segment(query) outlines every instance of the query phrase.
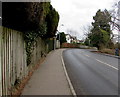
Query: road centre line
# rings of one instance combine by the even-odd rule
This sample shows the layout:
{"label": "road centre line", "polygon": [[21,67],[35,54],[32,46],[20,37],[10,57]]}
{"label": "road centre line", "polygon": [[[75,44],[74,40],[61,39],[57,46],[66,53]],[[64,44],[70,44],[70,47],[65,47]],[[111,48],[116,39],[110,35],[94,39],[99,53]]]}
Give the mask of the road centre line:
{"label": "road centre line", "polygon": [[[97,59],[94,59],[101,63],[106,65],[116,70],[120,70],[119,69],[111,65],[104,62]],[[90,57],[89,55],[85,55],[85,56]]]}
{"label": "road centre line", "polygon": [[85,55],[85,56],[90,57],[89,55]]}
{"label": "road centre line", "polygon": [[116,70],[117,70],[119,69],[111,65],[101,61],[97,59],[94,60],[98,60],[97,61],[104,64]]}

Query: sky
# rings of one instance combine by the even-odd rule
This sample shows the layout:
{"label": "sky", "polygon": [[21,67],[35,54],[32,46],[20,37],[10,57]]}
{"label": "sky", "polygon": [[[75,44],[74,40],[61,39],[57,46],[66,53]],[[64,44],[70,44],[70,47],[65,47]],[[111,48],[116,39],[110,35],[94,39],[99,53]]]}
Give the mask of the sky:
{"label": "sky", "polygon": [[[115,1],[116,2],[120,0],[51,0],[51,3],[53,6],[58,12],[60,16],[60,19],[58,29],[61,32],[65,32],[66,34],[68,33],[74,36],[77,36],[78,39],[82,39],[84,35],[84,33],[83,28],[88,26],[92,24],[90,23],[93,22],[93,16],[95,16],[95,15],[98,10],[99,9],[103,10],[105,9],[110,10],[112,7]],[[69,33],[68,30],[73,30],[73,33]]]}

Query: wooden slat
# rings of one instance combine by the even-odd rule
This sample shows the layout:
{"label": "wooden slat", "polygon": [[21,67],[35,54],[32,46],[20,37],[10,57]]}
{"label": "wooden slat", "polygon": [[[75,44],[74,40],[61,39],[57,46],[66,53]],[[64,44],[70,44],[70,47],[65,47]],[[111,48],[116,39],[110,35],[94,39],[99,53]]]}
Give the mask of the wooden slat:
{"label": "wooden slat", "polygon": [[[3,27],[2,28],[3,30],[0,36],[0,52],[1,50],[0,57],[0,62],[1,70],[0,74],[2,77],[2,95],[6,95],[11,94],[11,90],[14,85],[16,80],[18,79],[21,80],[25,77],[26,77],[28,73],[31,69],[32,67],[38,63],[41,58],[41,53],[47,53],[49,48],[48,47],[44,40],[43,40],[40,38],[38,38],[38,39],[34,45],[34,50],[32,52],[31,59],[31,63],[28,67],[27,64],[26,58],[27,60],[26,51],[25,42],[23,36],[23,34],[21,32],[10,29]],[[0,87],[1,89],[1,84]]]}

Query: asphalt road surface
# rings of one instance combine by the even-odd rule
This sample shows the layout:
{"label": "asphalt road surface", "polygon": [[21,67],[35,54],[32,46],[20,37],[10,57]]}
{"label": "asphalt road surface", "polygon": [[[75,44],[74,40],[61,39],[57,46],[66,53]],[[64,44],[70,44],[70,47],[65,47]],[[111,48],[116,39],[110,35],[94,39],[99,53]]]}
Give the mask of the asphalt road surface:
{"label": "asphalt road surface", "polygon": [[70,49],[63,52],[63,57],[67,71],[74,88],[77,95],[118,95],[118,59],[116,58],[103,55],[94,53],[89,50],[81,49]]}

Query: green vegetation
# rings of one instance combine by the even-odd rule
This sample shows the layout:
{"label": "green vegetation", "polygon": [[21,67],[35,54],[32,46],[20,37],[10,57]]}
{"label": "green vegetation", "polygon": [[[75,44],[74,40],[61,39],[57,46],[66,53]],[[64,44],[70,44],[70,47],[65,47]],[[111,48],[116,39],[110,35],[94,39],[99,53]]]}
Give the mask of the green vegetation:
{"label": "green vegetation", "polygon": [[84,44],[88,46],[90,46],[90,40],[87,38],[86,37]]}
{"label": "green vegetation", "polygon": [[117,42],[115,45],[115,49],[116,48],[120,49],[120,43]]}
{"label": "green vegetation", "polygon": [[[50,3],[51,2],[39,2],[41,3],[35,2],[16,2],[12,3],[4,2],[2,8],[3,12],[2,16],[3,14],[3,26],[6,27],[23,32],[24,32],[24,34],[28,36],[28,33],[32,34],[31,33],[31,32],[34,33],[33,37],[34,36],[39,36],[45,38],[43,37],[47,38],[45,37],[51,37],[55,36],[55,35],[59,20],[59,16],[58,12],[54,9]],[[12,13],[8,15],[8,12],[10,12]],[[36,35],[35,34],[36,33]]]}
{"label": "green vegetation", "polygon": [[54,8],[53,9],[51,5],[50,7],[50,10],[46,17],[47,27],[47,37],[51,37],[55,36],[55,35],[57,28],[59,20],[59,16],[58,12],[56,12]]}
{"label": "green vegetation", "polygon": [[[105,49],[107,48],[100,50],[100,53],[104,53],[108,54],[115,55],[115,49]],[[118,55],[120,56],[120,50]]]}
{"label": "green vegetation", "polygon": [[66,39],[65,33],[64,32],[60,32],[62,33],[57,34],[57,40],[59,40],[59,34],[60,36],[60,44],[67,42]]}
{"label": "green vegetation", "polygon": [[112,46],[111,40],[111,36],[112,32],[110,27],[111,17],[108,11],[106,10],[102,11],[100,10],[99,9],[94,17],[93,16],[94,22],[92,24],[93,27],[92,27],[90,32],[92,33],[88,33],[88,37],[86,39],[85,44],[90,46],[94,46],[98,48],[98,49],[102,49],[106,47],[110,47],[111,44]]}
{"label": "green vegetation", "polygon": [[[28,66],[30,64],[31,54],[34,47],[34,43],[38,37],[40,37],[44,39],[50,38],[54,36],[56,36],[55,35],[59,20],[59,16],[58,12],[54,9],[50,3],[51,2],[14,2],[8,3],[10,2],[4,2],[2,5],[3,15],[2,13],[3,19],[3,26],[9,28],[20,31],[23,33],[25,42],[26,42],[27,61]],[[12,12],[9,14],[8,16],[8,12]]]}

